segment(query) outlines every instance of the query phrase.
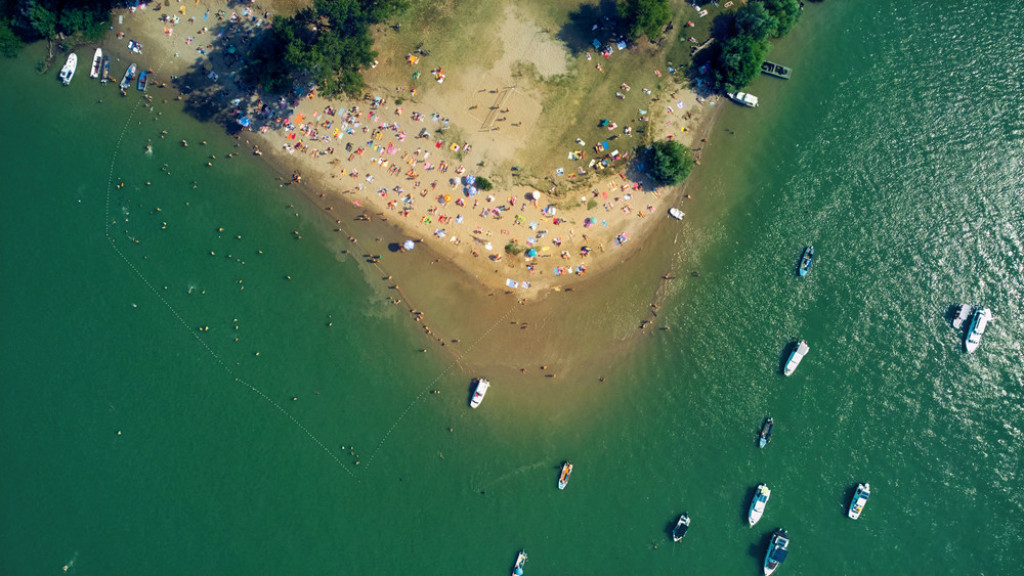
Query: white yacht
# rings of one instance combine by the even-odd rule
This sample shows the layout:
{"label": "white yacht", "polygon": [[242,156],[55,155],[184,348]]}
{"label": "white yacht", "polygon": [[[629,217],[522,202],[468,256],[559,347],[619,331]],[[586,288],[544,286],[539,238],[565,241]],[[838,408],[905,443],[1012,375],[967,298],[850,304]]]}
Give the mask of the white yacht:
{"label": "white yacht", "polygon": [[96,79],[100,77],[101,68],[103,57],[102,49],[97,48],[94,55],[90,72],[90,78]]}
{"label": "white yacht", "polygon": [[75,73],[77,66],[77,56],[74,52],[68,55],[65,65],[61,69],[59,77],[63,85],[65,86],[69,85]]}
{"label": "white yacht", "polygon": [[749,526],[753,527],[760,520],[764,512],[767,503],[771,495],[771,491],[764,483],[758,486],[750,507],[748,517]]}
{"label": "white yacht", "polygon": [[758,97],[744,92],[730,92],[726,95],[735,102],[745,106],[754,108],[758,107]]}
{"label": "white yacht", "polygon": [[855,520],[859,518],[870,495],[870,485],[866,483],[859,485],[851,501],[848,512],[848,517]]}
{"label": "white yacht", "polygon": [[992,318],[991,312],[987,308],[979,307],[975,312],[967,332],[964,343],[964,347],[967,353],[972,353],[979,347],[982,336],[986,328],[987,324]]}
{"label": "white yacht", "polygon": [[784,375],[787,376],[791,375],[799,365],[805,355],[809,352],[809,348],[805,341],[800,340],[793,349],[784,367]]}
{"label": "white yacht", "polygon": [[478,378],[476,388],[470,403],[470,407],[476,409],[481,403],[490,385],[489,381],[483,378]]}
{"label": "white yacht", "polygon": [[764,572],[765,576],[770,576],[785,560],[788,554],[789,537],[786,530],[779,528],[774,531],[767,551],[764,563]]}

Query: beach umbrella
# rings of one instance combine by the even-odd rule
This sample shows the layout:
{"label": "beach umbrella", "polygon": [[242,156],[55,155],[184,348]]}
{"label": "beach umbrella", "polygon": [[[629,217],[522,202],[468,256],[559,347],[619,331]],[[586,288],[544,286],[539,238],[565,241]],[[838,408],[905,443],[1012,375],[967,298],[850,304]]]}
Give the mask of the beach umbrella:
{"label": "beach umbrella", "polygon": [[531,248],[526,251],[526,256],[530,258],[533,258],[537,256],[537,252],[535,249]]}
{"label": "beach umbrella", "polygon": [[238,120],[238,123],[243,127],[249,127],[251,123],[250,119],[247,117],[243,117]]}
{"label": "beach umbrella", "polygon": [[486,250],[491,251],[493,250],[493,246],[492,243],[488,242],[487,242],[484,247]]}
{"label": "beach umbrella", "polygon": [[414,241],[410,240],[406,240],[403,244],[403,248],[408,251],[414,250],[415,246],[415,245]]}

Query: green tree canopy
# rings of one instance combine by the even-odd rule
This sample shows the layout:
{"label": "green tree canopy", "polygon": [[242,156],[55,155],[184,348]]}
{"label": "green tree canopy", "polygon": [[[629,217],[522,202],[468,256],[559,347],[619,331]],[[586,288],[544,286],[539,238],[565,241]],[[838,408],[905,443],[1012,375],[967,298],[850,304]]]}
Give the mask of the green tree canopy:
{"label": "green tree canopy", "polygon": [[22,41],[15,33],[10,26],[7,20],[0,18],[0,54],[6,57],[11,58],[15,57],[23,45]]}
{"label": "green tree canopy", "polygon": [[329,97],[344,93],[356,94],[362,91],[365,84],[359,71],[372,63],[377,54],[372,49],[371,26],[393,16],[406,7],[407,0],[315,0],[313,7],[302,10],[289,18],[276,18],[270,30],[254,44],[243,72],[243,79],[273,93],[284,92],[300,79],[311,79],[317,84],[320,93]]}
{"label": "green tree canopy", "polygon": [[771,47],[768,37],[780,37],[790,31],[800,16],[799,0],[750,0],[733,14],[716,17],[713,35],[716,41],[706,57],[711,69],[711,82],[716,90],[728,92],[741,90],[760,73],[760,68]]}
{"label": "green tree canopy", "polygon": [[799,4],[799,0],[763,0],[764,6],[768,11],[778,22],[778,26],[773,36],[780,37],[788,33],[796,24],[799,19],[801,12]]}
{"label": "green tree canopy", "polygon": [[645,35],[652,40],[661,35],[663,28],[671,21],[671,13],[668,0],[620,0],[618,6],[619,15],[622,19],[626,30],[627,37],[634,41]]}
{"label": "green tree canopy", "polygon": [[692,169],[694,162],[689,149],[673,140],[655,141],[645,153],[645,161],[648,165],[648,172],[655,181],[662,185],[672,185],[677,184],[685,180]]}
{"label": "green tree canopy", "polygon": [[733,24],[734,28],[733,36],[746,35],[761,39],[778,35],[779,23],[778,19],[769,12],[764,3],[760,2],[750,2],[744,8],[737,11]]}
{"label": "green tree canopy", "polygon": [[724,91],[736,91],[740,90],[752,81],[760,72],[760,68],[771,46],[767,39],[759,39],[749,35],[735,36],[729,41],[722,44],[714,57],[712,71],[714,84]]}

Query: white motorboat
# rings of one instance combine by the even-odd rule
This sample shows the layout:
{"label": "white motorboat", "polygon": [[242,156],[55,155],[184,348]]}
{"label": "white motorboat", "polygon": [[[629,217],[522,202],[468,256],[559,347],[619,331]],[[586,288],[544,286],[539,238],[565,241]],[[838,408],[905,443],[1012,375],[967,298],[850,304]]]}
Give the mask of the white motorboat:
{"label": "white motorboat", "polygon": [[756,96],[743,92],[730,92],[726,95],[735,102],[745,106],[754,108],[758,107],[758,99]]}
{"label": "white motorboat", "polygon": [[68,56],[65,64],[60,71],[59,77],[63,85],[65,86],[69,85],[75,73],[77,66],[77,56],[74,52],[68,55]]}
{"label": "white motorboat", "polygon": [[967,353],[972,353],[979,347],[982,336],[986,328],[987,324],[992,318],[990,310],[984,307],[979,307],[975,312],[967,332],[964,343],[964,348]]}
{"label": "white motorboat", "polygon": [[748,516],[749,525],[752,527],[760,520],[765,510],[766,506],[771,494],[771,490],[764,484],[759,485],[751,503]]}
{"label": "white motorboat", "polygon": [[523,576],[524,572],[524,565],[528,558],[525,552],[525,550],[521,550],[518,554],[512,572],[512,576]]}
{"label": "white motorboat", "polygon": [[799,365],[805,355],[809,352],[809,348],[805,341],[800,340],[793,349],[786,363],[783,371],[785,376],[791,375]]}
{"label": "white motorboat", "polygon": [[483,400],[490,385],[489,381],[483,378],[478,378],[476,388],[470,403],[470,408],[477,408]]}
{"label": "white motorboat", "polygon": [[99,78],[102,64],[103,60],[103,56],[102,49],[97,48],[94,55],[90,72],[90,78],[94,79]]}
{"label": "white motorboat", "polygon": [[870,485],[866,483],[862,484],[859,484],[850,504],[848,512],[848,517],[855,520],[859,518],[867,501],[870,496]]}
{"label": "white motorboat", "polygon": [[669,215],[673,218],[677,220],[681,220],[685,217],[685,213],[677,208],[669,208]]}
{"label": "white motorboat", "polygon": [[674,542],[680,542],[687,532],[690,525],[690,519],[687,514],[683,513],[679,518],[675,527],[673,528],[672,535]]}
{"label": "white motorboat", "polygon": [[124,75],[120,84],[120,88],[122,92],[127,91],[130,87],[136,71],[136,64],[132,63],[127,69]]}
{"label": "white motorboat", "polygon": [[774,530],[767,552],[764,563],[764,572],[765,576],[770,576],[785,560],[788,554],[788,546],[790,542],[787,531],[781,528]]}

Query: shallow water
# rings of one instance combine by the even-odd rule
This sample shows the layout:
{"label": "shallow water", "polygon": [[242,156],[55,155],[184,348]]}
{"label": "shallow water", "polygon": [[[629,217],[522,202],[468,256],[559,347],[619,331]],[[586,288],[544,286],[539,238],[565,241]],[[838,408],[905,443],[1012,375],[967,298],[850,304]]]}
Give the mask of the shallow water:
{"label": "shallow water", "polygon": [[[1020,20],[978,10],[839,1],[810,5],[802,23],[770,56],[796,70],[788,83],[762,76],[749,89],[762,98],[759,110],[727,108],[691,184],[685,222],[668,225],[617,274],[565,298],[564,313],[543,313],[523,332],[519,306],[506,299],[467,308],[462,346],[449,355],[389,300],[395,293],[361,257],[372,237],[352,251],[319,212],[248,155],[228,159],[235,142],[182,116],[158,94],[154,109],[79,78],[67,89],[32,71],[33,54],[0,64],[8,86],[0,94],[13,138],[0,141],[7,183],[2,198],[2,481],[1,566],[5,573],[188,573],[485,573],[508,571],[520,547],[530,552],[529,573],[758,573],[770,529],[784,525],[793,538],[786,574],[1014,573],[1020,562],[1022,384],[1021,299],[1023,100],[1014,86],[1024,53],[1003,39],[1020,37]],[[979,352],[965,356],[942,314],[955,302],[984,303],[996,314]],[[557,379],[544,378],[536,365],[524,377],[497,358],[504,347],[528,338],[556,347]],[[416,305],[463,292],[451,275],[430,276],[430,265],[405,263],[418,280],[440,286],[415,291]],[[793,377],[776,373],[786,343],[806,338],[812,350]],[[469,379],[480,369],[495,370],[494,385],[479,410],[468,410]],[[762,522],[749,530],[744,513],[759,481],[774,489]],[[844,517],[855,483],[871,482],[873,495],[859,522]],[[812,242],[819,256],[807,279],[793,274],[801,248]],[[777,419],[773,444],[760,452],[753,435],[769,413]],[[683,544],[673,546],[667,531],[684,510],[694,522]],[[655,324],[633,340],[652,299],[660,305]],[[576,466],[565,492],[554,488],[564,459]],[[950,38],[965,23],[991,34]],[[591,350],[603,330],[620,344]]]}

